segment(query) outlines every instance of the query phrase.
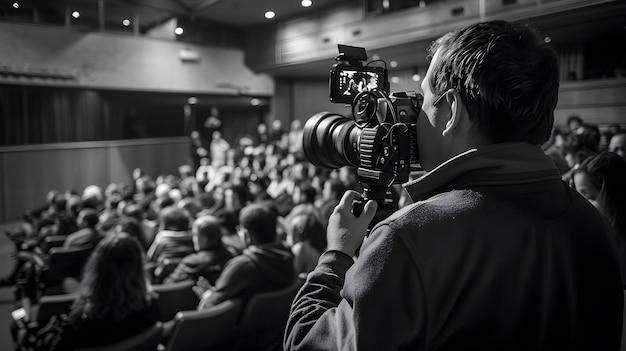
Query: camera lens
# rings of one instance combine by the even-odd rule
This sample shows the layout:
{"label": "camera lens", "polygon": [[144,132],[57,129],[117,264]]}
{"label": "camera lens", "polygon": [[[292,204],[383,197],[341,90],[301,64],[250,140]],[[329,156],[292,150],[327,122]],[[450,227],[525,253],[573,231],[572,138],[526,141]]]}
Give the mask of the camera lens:
{"label": "camera lens", "polygon": [[306,158],[315,166],[326,168],[339,168],[347,165],[355,167],[359,167],[359,161],[358,142],[361,130],[357,128],[355,122],[351,119],[338,114],[326,112],[320,112],[308,119],[303,128],[303,148]]}

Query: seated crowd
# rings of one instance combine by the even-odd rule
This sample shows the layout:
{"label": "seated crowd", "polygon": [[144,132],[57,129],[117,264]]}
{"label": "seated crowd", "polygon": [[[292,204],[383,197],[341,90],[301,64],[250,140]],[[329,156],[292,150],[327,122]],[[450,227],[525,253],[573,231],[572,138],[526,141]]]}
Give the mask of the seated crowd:
{"label": "seated crowd", "polygon": [[[192,280],[198,299],[197,309],[206,309],[236,297],[245,304],[255,294],[284,289],[313,270],[326,247],[326,225],[331,212],[347,189],[361,190],[354,169],[322,170],[309,165],[298,146],[290,145],[286,132],[284,137],[257,143],[237,142],[225,156],[211,160],[202,158],[198,169],[183,164],[176,174],[152,176],[137,168],[133,173],[133,184],[111,183],[104,190],[93,184],[81,191],[50,191],[45,206],[25,212],[23,225],[7,232],[16,249],[14,270],[0,282],[4,286],[14,286],[18,303],[36,305],[46,290],[37,279],[37,270],[45,269],[52,246],[89,248],[92,252],[75,284],[69,278],[62,286],[64,293],[76,293],[76,298],[69,311],[60,344],[65,349],[115,342],[148,327],[159,320],[159,307],[151,286],[172,284]],[[552,156],[565,181],[574,187],[603,213],[620,238],[623,263],[626,268],[626,190],[625,132],[617,129],[604,136],[580,119],[571,121],[571,130],[566,133],[555,131],[553,141],[545,146],[545,151]],[[394,210],[403,206],[409,201],[395,185],[391,188]],[[163,343],[171,333],[172,322],[165,321]],[[97,330],[114,330],[103,335]]]}
{"label": "seated crowd", "polygon": [[[113,183],[102,189],[95,185],[86,186],[82,191],[50,191],[45,206],[25,212],[23,224],[6,232],[15,245],[15,264],[10,274],[2,279],[2,286],[14,286],[17,304],[36,306],[42,297],[50,293],[38,273],[46,268],[52,250],[69,247],[87,248],[92,254],[85,264],[82,276],[65,278],[58,292],[77,294],[68,316],[61,344],[65,349],[117,341],[128,333],[116,337],[103,335],[98,338],[85,337],[94,325],[102,327],[108,323],[124,326],[129,323],[137,328],[124,329],[134,331],[155,321],[152,286],[173,284],[189,280],[194,282],[193,290],[198,296],[197,309],[206,309],[233,298],[242,300],[244,306],[253,295],[286,288],[300,280],[315,267],[318,258],[325,249],[325,222],[346,189],[360,189],[355,174],[352,170],[325,171],[316,169],[304,159],[301,152],[292,152],[277,140],[259,144],[237,146],[222,159],[214,160],[203,159],[198,169],[183,164],[175,174],[153,176],[137,168],[133,173],[131,184]],[[123,250],[129,240],[137,244],[126,248],[123,255],[141,255],[123,260],[117,250]],[[141,262],[144,276],[138,276],[131,265]],[[164,322],[164,343],[173,325]],[[129,294],[143,296],[142,300],[132,300]]]}

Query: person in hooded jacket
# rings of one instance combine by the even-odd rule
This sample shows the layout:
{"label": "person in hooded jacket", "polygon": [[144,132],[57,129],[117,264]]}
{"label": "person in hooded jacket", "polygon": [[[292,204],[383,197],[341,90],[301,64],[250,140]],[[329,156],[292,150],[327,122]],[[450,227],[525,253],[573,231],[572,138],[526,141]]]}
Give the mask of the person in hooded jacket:
{"label": "person in hooded jacket", "polygon": [[230,259],[226,264],[220,276],[213,287],[204,279],[200,277],[194,291],[200,296],[199,309],[208,308],[230,299],[237,298],[242,300],[245,304],[253,295],[265,292],[283,289],[294,283],[295,275],[293,265],[293,256],[290,250],[277,240],[277,212],[266,205],[258,203],[248,205],[241,210],[239,220],[238,233],[246,246],[242,254]]}

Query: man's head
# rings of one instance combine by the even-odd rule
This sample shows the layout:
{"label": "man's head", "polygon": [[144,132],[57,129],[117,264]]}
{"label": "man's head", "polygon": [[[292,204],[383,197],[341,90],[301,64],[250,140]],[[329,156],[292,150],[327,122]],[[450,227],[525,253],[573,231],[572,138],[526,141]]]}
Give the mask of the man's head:
{"label": "man's head", "polygon": [[577,129],[583,125],[583,122],[582,118],[577,115],[572,115],[570,116],[569,116],[566,123],[569,130],[572,133],[576,132]]}
{"label": "man's head", "polygon": [[341,198],[347,189],[343,182],[337,179],[328,179],[324,184],[323,188],[322,195],[325,200],[333,200],[333,201],[341,199]]}
{"label": "man's head", "polygon": [[272,243],[276,242],[276,236],[277,214],[274,209],[266,204],[258,203],[253,203],[244,207],[241,211],[239,217],[240,225],[239,234],[243,236],[244,242],[248,245],[254,245]]}
{"label": "man's head", "polygon": [[194,247],[196,251],[207,250],[212,249],[221,245],[222,231],[222,227],[219,219],[212,216],[205,215],[199,217],[193,222],[192,231]]}
{"label": "man's head", "polygon": [[232,183],[225,187],[224,192],[224,199],[226,208],[232,210],[237,210],[243,207],[247,200],[248,195],[247,190],[244,186],[240,185],[236,185]]}
{"label": "man's head", "polygon": [[626,132],[620,132],[620,133],[613,135],[610,140],[608,147],[608,151],[614,152],[624,159],[626,160]]}
{"label": "man's head", "polygon": [[77,219],[77,224],[82,228],[95,228],[99,221],[99,217],[97,211],[91,208],[83,208],[79,213]]}
{"label": "man's head", "polygon": [[456,154],[477,146],[505,142],[527,142],[533,144],[541,144],[549,138],[554,120],[553,112],[556,105],[558,92],[558,61],[556,55],[539,34],[526,25],[501,21],[493,21],[473,25],[440,38],[431,46],[432,60],[422,84],[424,95],[423,111],[418,119],[418,141],[422,166],[428,171]]}
{"label": "man's head", "polygon": [[162,209],[159,214],[162,230],[185,231],[189,229],[189,218],[187,213],[182,209],[176,206],[172,205]]}

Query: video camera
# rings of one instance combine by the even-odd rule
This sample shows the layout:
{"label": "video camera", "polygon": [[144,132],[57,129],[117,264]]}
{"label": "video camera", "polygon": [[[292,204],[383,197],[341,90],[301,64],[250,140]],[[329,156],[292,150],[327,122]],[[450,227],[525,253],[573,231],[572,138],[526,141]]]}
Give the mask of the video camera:
{"label": "video camera", "polygon": [[[422,103],[422,96],[414,92],[396,92],[389,95],[388,71],[385,63],[381,60],[364,63],[368,58],[364,48],[350,46],[338,44],[339,54],[330,72],[329,93],[331,102],[350,104],[352,112],[352,119],[336,113],[323,112],[317,113],[306,121],[303,130],[303,147],[306,158],[314,165],[325,168],[356,167],[359,180],[364,189],[363,198],[375,200],[382,206],[389,201],[389,187],[394,184],[404,183],[408,181],[412,166],[417,167],[418,159],[416,128],[416,122]],[[384,63],[384,67],[370,65],[376,62]]]}

